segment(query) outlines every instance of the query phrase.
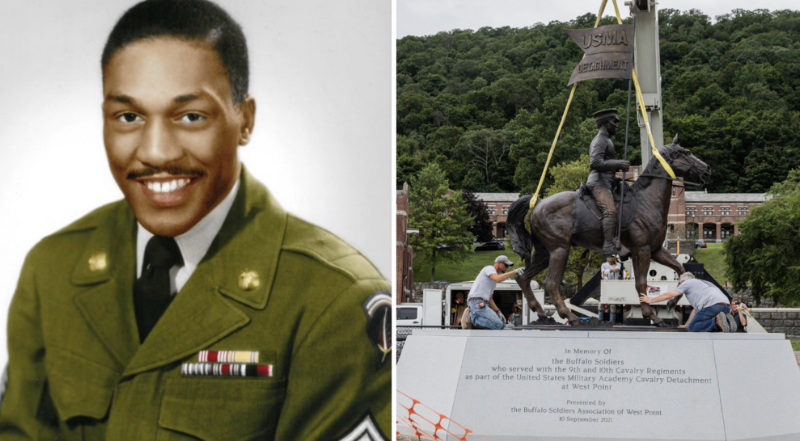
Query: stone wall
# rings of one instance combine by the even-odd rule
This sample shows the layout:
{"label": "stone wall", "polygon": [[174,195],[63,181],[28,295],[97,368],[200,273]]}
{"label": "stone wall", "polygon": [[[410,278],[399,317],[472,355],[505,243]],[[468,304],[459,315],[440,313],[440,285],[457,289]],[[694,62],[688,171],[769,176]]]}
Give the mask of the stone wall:
{"label": "stone wall", "polygon": [[754,318],[770,333],[784,333],[787,338],[796,339],[800,339],[800,308],[752,308],[751,312]]}

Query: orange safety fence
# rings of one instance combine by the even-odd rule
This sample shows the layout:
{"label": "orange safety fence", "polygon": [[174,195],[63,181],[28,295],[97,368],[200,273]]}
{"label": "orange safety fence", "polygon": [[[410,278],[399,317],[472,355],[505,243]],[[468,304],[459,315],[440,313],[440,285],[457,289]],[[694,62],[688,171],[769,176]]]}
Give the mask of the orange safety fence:
{"label": "orange safety fence", "polygon": [[[397,418],[396,424],[398,429],[396,435],[407,441],[424,441],[428,440],[439,441],[444,441],[447,435],[454,437],[459,441],[473,441],[479,439],[474,436],[468,440],[468,437],[473,431],[415,399],[398,390],[398,397]],[[401,426],[414,433],[410,439],[406,434],[399,432]],[[449,422],[447,430],[444,426],[445,422]],[[486,441],[483,437],[479,440]]]}

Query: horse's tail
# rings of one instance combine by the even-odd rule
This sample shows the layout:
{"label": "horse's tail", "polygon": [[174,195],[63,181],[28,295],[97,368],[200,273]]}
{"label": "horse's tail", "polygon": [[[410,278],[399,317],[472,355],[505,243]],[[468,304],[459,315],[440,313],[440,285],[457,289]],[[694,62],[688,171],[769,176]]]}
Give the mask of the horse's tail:
{"label": "horse's tail", "polygon": [[529,206],[532,195],[525,195],[511,204],[506,223],[506,229],[509,234],[513,250],[522,257],[527,266],[531,261],[531,251],[533,248],[533,239],[531,233],[528,232],[525,226],[526,221],[529,211]]}

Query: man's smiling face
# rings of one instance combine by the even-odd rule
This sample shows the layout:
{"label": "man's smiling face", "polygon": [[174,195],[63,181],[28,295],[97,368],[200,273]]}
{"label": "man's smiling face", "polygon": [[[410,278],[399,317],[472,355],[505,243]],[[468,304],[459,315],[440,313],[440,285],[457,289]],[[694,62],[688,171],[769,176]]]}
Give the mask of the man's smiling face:
{"label": "man's smiling face", "polygon": [[236,106],[232,101],[230,85],[226,71],[216,52],[203,42],[167,37],[159,37],[135,42],[121,49],[111,57],[103,72],[104,100],[103,104],[105,145],[112,174],[133,210],[138,221],[147,229],[157,235],[176,236],[189,230],[223,200],[237,180],[240,169],[237,153],[237,146],[247,144],[253,124],[256,103],[249,97]]}

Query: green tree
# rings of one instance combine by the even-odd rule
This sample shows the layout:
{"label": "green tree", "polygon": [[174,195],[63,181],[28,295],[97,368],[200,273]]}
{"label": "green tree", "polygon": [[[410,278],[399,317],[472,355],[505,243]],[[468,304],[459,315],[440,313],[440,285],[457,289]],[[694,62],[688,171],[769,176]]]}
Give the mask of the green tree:
{"label": "green tree", "polygon": [[[568,22],[537,23],[525,28],[483,28],[474,31],[457,29],[425,37],[407,36],[397,41],[397,133],[418,144],[398,143],[397,158],[404,163],[403,173],[418,172],[420,164],[439,163],[452,184],[475,191],[534,192],[571,89],[565,85],[584,52],[563,32],[564,28],[590,28],[596,17],[589,12]],[[714,170],[706,185],[709,192],[743,193],[764,192],[787,177],[789,171],[800,166],[800,70],[800,11],[736,10],[712,20],[700,10],[681,11],[667,8],[658,11],[665,138],[680,134],[681,143]],[[591,113],[604,108],[618,108],[624,128],[628,81],[617,79],[598,79],[579,83],[550,164],[574,162],[585,152],[597,131]],[[499,163],[489,166],[484,135],[482,148],[478,141],[483,131],[508,132],[509,148]],[[633,104],[628,158],[635,166],[641,163],[640,136]],[[621,160],[624,129],[614,139]],[[599,24],[616,24],[615,18],[607,15]],[[473,153],[481,153],[480,160],[464,148],[470,142]],[[543,188],[553,184],[549,173]]]}
{"label": "green tree", "polygon": [[790,194],[800,188],[800,168],[788,172],[789,174],[786,180],[780,183],[773,185],[767,194],[774,198]]}
{"label": "green tree", "polygon": [[489,214],[488,207],[484,202],[480,201],[474,193],[468,190],[464,190],[461,195],[467,205],[466,210],[468,215],[474,218],[473,224],[466,229],[475,236],[478,242],[486,242],[491,240],[493,236],[493,229]]}
{"label": "green tree", "polygon": [[724,244],[725,261],[727,266],[726,275],[732,282],[735,289],[742,290],[750,283],[752,293],[758,305],[762,298],[769,298],[786,306],[800,306],[800,225],[800,168],[791,171],[787,180],[772,187],[768,193],[773,198],[753,210],[739,225],[740,235],[731,237]]}
{"label": "green tree", "polygon": [[465,163],[472,168],[481,172],[487,185],[495,184],[498,179],[499,172],[502,168],[503,164],[508,161],[508,153],[510,149],[511,139],[511,132],[504,130],[499,130],[483,129],[476,131],[468,131],[463,135],[459,144],[463,154]]}
{"label": "green tree", "polygon": [[466,174],[461,184],[461,189],[468,190],[474,192],[482,192],[485,190],[486,186],[483,176],[478,170],[474,169],[469,169]]}
{"label": "green tree", "polygon": [[[547,195],[554,195],[563,191],[571,191],[576,189],[587,179],[589,172],[589,155],[582,155],[578,160],[553,166],[549,170],[554,183],[546,189]],[[601,252],[593,251],[585,253],[583,248],[571,247],[565,273],[569,281],[576,284],[579,291],[583,286],[583,277],[590,269],[598,270],[605,260]]]}
{"label": "green tree", "polygon": [[409,242],[417,254],[416,258],[431,266],[431,282],[435,281],[435,268],[441,262],[457,263],[462,262],[471,251],[470,245],[475,237],[468,230],[475,219],[466,212],[467,205],[460,193],[449,192],[448,183],[444,173],[437,164],[433,163],[422,169],[419,174],[411,179],[409,193],[409,228],[419,229],[419,233],[410,235]]}

